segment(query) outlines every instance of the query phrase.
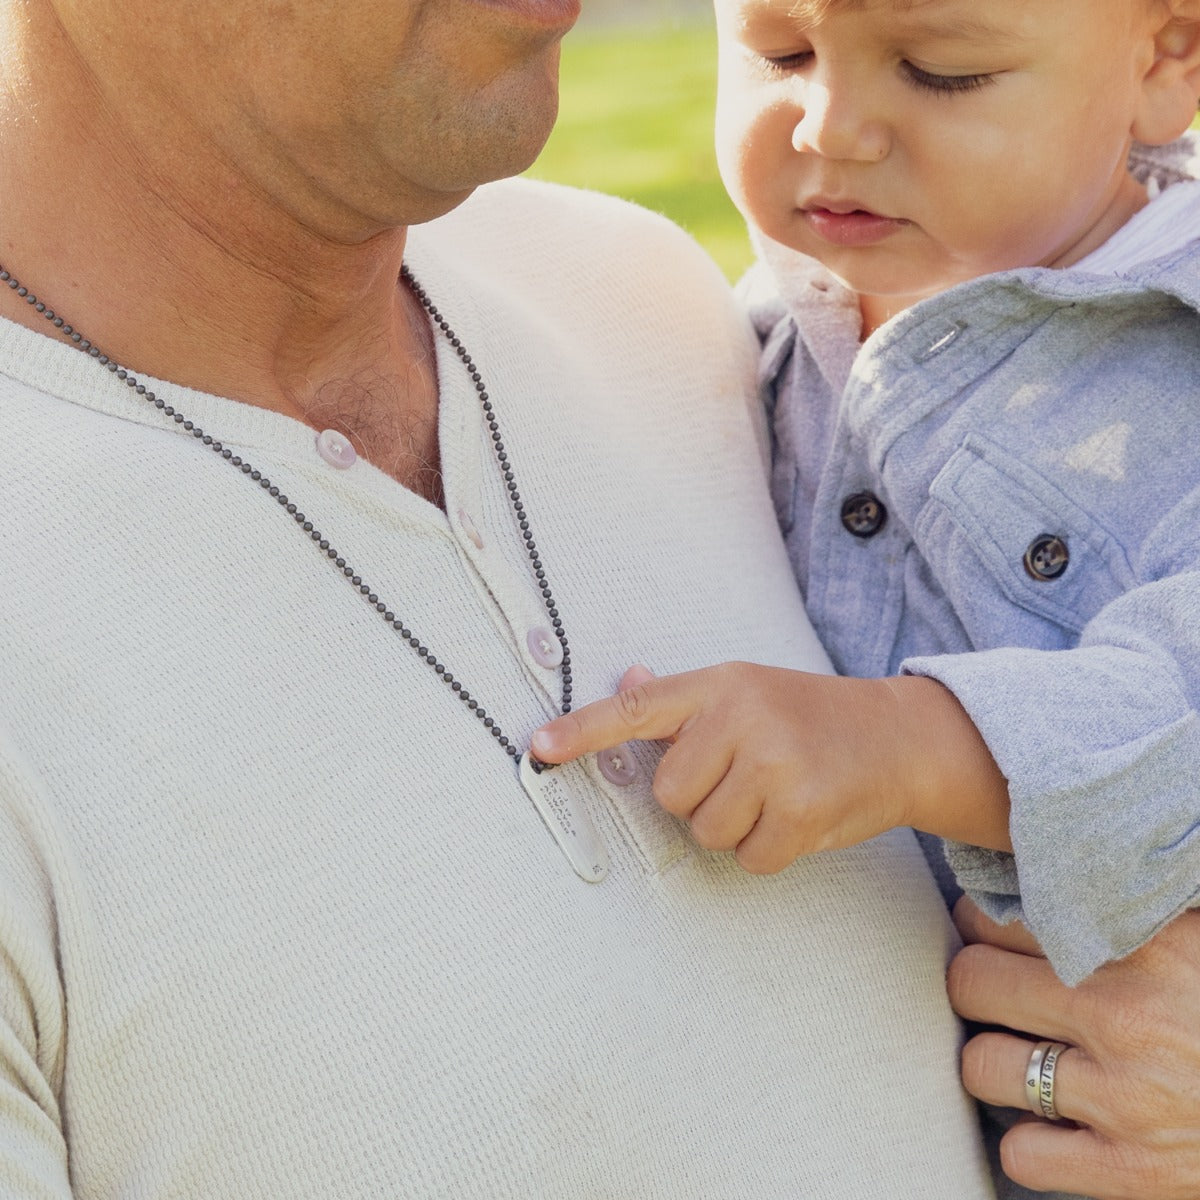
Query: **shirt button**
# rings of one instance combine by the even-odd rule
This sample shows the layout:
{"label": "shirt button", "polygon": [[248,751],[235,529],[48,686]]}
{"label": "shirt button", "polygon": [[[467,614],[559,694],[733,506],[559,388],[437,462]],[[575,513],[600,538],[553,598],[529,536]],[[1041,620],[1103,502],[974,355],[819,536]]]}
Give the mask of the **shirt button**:
{"label": "shirt button", "polygon": [[887,509],[875,495],[869,492],[861,492],[848,497],[843,503],[841,509],[841,520],[845,529],[854,536],[860,538],[871,538],[883,529],[888,519]]}
{"label": "shirt button", "polygon": [[1025,553],[1023,561],[1025,569],[1029,576],[1039,582],[1051,581],[1060,577],[1067,569],[1070,557],[1068,546],[1062,538],[1044,533],[1031,542]]}
{"label": "shirt button", "polygon": [[465,510],[460,508],[458,512],[459,523],[465,535],[478,549],[482,550],[484,546],[483,540],[472,518]]}
{"label": "shirt button", "polygon": [[347,469],[357,461],[357,454],[350,440],[336,430],[326,429],[316,437],[316,446],[319,454],[325,462],[337,469]]}
{"label": "shirt button", "polygon": [[627,743],[602,751],[596,756],[598,766],[603,776],[611,783],[619,787],[627,787],[639,777],[639,767]]}
{"label": "shirt button", "polygon": [[543,668],[554,668],[560,666],[563,660],[563,648],[557,636],[548,627],[538,627],[529,631],[527,638],[527,645],[533,657]]}

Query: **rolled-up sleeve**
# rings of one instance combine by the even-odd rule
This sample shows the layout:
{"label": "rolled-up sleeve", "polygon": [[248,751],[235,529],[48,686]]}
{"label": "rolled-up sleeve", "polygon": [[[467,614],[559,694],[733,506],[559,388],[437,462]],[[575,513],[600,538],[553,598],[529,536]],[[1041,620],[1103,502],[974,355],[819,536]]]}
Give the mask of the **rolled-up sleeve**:
{"label": "rolled-up sleeve", "polygon": [[1087,625],[1074,649],[1047,651],[1009,648],[907,659],[901,671],[938,679],[958,698],[980,731],[1010,785],[1013,856],[954,843],[947,845],[947,857],[962,887],[992,917],[1002,923],[1021,918],[1037,936],[1056,972],[1069,984],[1077,983],[1106,961],[1128,955],[1200,896],[1200,570],[1193,569],[1137,587],[1105,606]]}

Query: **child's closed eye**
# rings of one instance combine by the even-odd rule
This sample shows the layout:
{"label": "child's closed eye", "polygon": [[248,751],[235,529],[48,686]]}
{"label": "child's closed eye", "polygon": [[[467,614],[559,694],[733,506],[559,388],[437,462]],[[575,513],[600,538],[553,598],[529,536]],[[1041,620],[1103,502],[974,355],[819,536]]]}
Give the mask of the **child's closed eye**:
{"label": "child's closed eye", "polygon": [[910,61],[904,59],[901,64],[901,70],[911,85],[921,90],[947,96],[977,90],[994,82],[997,75],[989,73],[963,74],[939,74],[917,66]]}
{"label": "child's closed eye", "polygon": [[800,69],[808,65],[814,57],[812,50],[799,50],[790,52],[774,53],[753,52],[753,56],[760,68],[766,73],[773,75],[783,74],[793,70]]}

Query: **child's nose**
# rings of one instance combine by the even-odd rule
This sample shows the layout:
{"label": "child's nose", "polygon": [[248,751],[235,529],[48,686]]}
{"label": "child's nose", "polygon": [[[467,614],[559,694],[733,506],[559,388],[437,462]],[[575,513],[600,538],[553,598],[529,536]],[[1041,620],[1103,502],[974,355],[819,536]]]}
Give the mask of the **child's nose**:
{"label": "child's nose", "polygon": [[802,114],[792,133],[792,146],[797,152],[817,155],[825,158],[872,163],[881,161],[888,153],[890,137],[886,123],[869,115],[853,104],[836,97],[828,86],[816,80],[810,80],[806,84],[802,101]]}

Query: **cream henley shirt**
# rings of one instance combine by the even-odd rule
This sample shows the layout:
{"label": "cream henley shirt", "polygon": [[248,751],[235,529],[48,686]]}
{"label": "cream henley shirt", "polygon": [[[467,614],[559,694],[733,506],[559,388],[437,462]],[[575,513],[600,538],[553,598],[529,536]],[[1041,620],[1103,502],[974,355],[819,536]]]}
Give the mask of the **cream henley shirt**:
{"label": "cream henley shirt", "polygon": [[[906,832],[757,879],[701,850],[650,799],[653,747],[637,747],[638,778],[616,787],[589,762],[563,769],[609,846],[609,877],[590,885],[571,872],[493,738],[264,493],[74,349],[7,323],[0,331],[0,1124],[0,1197],[20,1200],[364,1200],[376,1198],[977,1200],[991,1195],[973,1110],[956,1079],[960,1031],[945,1001],[943,973],[955,936],[919,849]],[[801,606],[769,499],[754,389],[754,340],[713,266],[668,223],[607,198],[518,181],[486,187],[454,214],[412,232],[407,261],[473,355],[488,386],[573,651],[577,703],[606,694],[633,661],[669,672],[734,657],[825,670]],[[519,744],[556,710],[560,674],[535,659],[528,635],[547,623],[469,380],[444,340],[438,345],[445,514],[364,461],[339,470],[317,454],[314,429],[261,409],[164,385],[170,402],[281,486]]]}

